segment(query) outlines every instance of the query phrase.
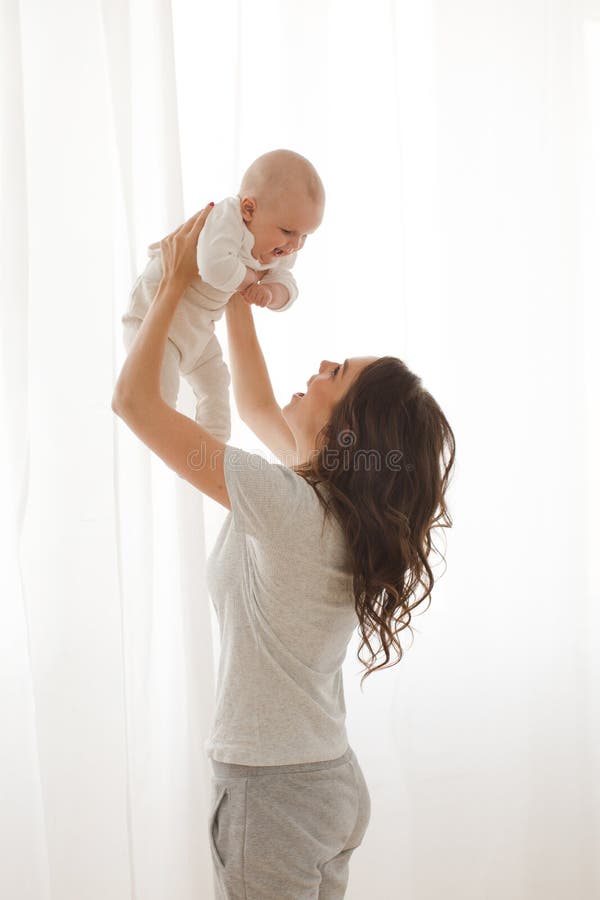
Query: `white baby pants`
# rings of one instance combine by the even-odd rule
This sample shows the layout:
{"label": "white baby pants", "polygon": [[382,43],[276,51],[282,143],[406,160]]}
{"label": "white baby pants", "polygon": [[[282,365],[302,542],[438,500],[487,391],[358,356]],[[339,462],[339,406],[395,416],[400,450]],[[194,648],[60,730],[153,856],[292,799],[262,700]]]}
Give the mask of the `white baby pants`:
{"label": "white baby pants", "polygon": [[[176,309],[169,329],[161,373],[161,394],[166,403],[175,409],[179,388],[180,375],[184,377],[192,387],[196,401],[195,421],[225,444],[230,438],[230,417],[229,396],[230,374],[214,331],[214,323],[222,317],[229,295],[195,278],[186,289]],[[152,251],[147,266],[132,288],[126,313],[122,316],[124,344],[128,351],[155,296],[162,276],[160,250]]]}

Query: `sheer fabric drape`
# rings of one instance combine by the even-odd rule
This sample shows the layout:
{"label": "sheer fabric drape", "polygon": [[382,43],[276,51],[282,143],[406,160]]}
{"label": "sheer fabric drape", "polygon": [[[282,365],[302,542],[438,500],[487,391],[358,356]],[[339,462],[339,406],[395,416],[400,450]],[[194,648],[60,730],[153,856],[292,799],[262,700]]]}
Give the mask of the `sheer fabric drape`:
{"label": "sheer fabric drape", "polygon": [[[297,270],[302,296],[288,315],[254,312],[280,402],[286,403],[326,359],[391,352],[405,360],[439,401],[455,430],[459,461],[449,500],[455,526],[447,536],[447,567],[401,666],[369,678],[360,694],[356,637],[344,665],[349,734],[373,795],[372,824],[352,865],[348,898],[564,900],[598,893],[599,599],[597,556],[598,356],[600,93],[600,10],[597,2],[468,0],[453,2],[185,2],[4,0],[0,8],[0,212],[2,271],[0,665],[1,895],[20,900],[190,900],[211,895],[210,859],[206,835],[208,767],[201,748],[211,723],[218,636],[204,582],[204,559],[224,514],[153,458],[110,412],[112,386],[124,356],[119,321],[132,280],[144,264],[145,248],[209,201],[236,192],[242,170],[257,154],[277,146],[294,147],[316,162],[327,187],[325,224],[307,243]],[[231,443],[264,450],[238,420]],[[191,396],[183,385],[179,408],[191,412]]]}

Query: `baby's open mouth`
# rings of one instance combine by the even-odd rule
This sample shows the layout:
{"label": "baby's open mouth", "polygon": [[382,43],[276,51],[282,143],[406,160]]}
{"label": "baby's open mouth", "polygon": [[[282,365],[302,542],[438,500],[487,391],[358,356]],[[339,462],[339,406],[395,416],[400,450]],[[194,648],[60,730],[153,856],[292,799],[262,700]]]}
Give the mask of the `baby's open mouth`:
{"label": "baby's open mouth", "polygon": [[278,256],[284,255],[283,254],[283,250],[279,248],[275,248],[273,251],[273,255]]}

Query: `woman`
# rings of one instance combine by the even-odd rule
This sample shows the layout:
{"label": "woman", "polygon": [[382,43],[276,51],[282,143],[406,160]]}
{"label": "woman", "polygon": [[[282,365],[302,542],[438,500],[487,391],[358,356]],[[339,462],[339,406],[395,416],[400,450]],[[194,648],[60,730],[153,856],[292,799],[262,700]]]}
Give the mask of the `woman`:
{"label": "woman", "polygon": [[[364,644],[372,654],[362,679],[390,662],[390,646],[402,657],[398,633],[410,626],[411,610],[430,596],[434,580],[428,560],[433,526],[451,527],[444,497],[454,460],[454,435],[439,406],[405,365],[394,357],[357,357],[338,363],[325,361],[308,381],[306,394],[296,394],[282,410],[277,405],[254,327],[252,310],[239,294],[230,299],[226,312],[234,394],[241,417],[285,466],[218,441],[195,422],[170,408],[160,396],[160,375],[170,321],[184,289],[197,272],[195,246],[209,210],[209,206],[161,242],[164,277],[127,357],[115,388],[112,409],[180,476],[230,510],[208,562],[208,583],[222,631],[215,722],[206,748],[213,766],[213,792],[209,834],[218,897],[270,900],[344,897],[350,856],[362,841],[370,818],[370,795],[357,759],[347,741],[341,666],[358,619]],[[382,646],[374,653],[369,638],[375,631]],[[381,650],[386,658],[377,666],[372,665]]]}

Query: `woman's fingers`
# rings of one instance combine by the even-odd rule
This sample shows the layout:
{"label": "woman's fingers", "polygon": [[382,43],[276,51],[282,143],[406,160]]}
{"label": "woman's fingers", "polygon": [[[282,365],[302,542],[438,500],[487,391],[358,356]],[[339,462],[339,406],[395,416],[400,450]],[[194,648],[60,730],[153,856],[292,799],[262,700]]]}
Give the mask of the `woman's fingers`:
{"label": "woman's fingers", "polygon": [[180,226],[160,241],[153,244],[149,245],[149,249],[156,249],[164,243],[178,236],[185,237],[189,235],[199,234],[210,212],[215,203],[210,203],[202,210],[195,214],[187,220]]}
{"label": "woman's fingers", "polygon": [[192,233],[200,233],[209,214],[215,203],[211,203],[189,220],[191,224],[190,229]]}
{"label": "woman's fingers", "polygon": [[209,204],[202,210],[198,212],[185,222],[181,227],[186,233],[190,233],[196,230],[200,231],[211,209],[214,204]]}

